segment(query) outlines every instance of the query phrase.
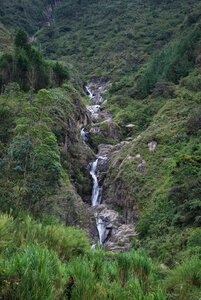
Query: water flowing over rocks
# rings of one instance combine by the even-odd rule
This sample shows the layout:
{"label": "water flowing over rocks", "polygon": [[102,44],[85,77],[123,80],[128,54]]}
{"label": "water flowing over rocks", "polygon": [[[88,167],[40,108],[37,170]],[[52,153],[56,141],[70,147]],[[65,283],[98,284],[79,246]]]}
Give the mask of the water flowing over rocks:
{"label": "water flowing over rocks", "polygon": [[88,81],[86,86],[85,87],[87,93],[89,97],[93,104],[102,104],[105,100],[102,95],[102,93],[104,93],[106,91],[107,87],[110,83],[109,79],[106,77],[102,77],[98,79],[95,79],[95,78]]}
{"label": "water flowing over rocks", "polygon": [[[91,103],[86,105],[86,109],[89,115],[90,121],[91,119],[90,125],[90,129],[88,125],[88,130],[90,134],[89,137],[91,138],[92,144],[91,142],[92,147],[97,148],[98,144],[97,141],[101,142],[112,143],[118,143],[121,137],[120,136],[119,127],[117,123],[113,120],[111,111],[107,107],[107,101],[104,97],[104,93],[106,92],[109,85],[110,85],[110,81],[106,78],[102,77],[104,78],[99,79],[95,79],[89,80],[84,88],[89,97]],[[96,137],[97,134],[97,139]]]}
{"label": "water flowing over rocks", "polygon": [[[91,200],[91,210],[94,215],[97,233],[97,235],[94,231],[92,235],[96,241],[97,236],[100,244],[104,246],[107,250],[116,251],[126,251],[131,247],[132,239],[136,234],[134,224],[130,223],[127,224],[123,215],[118,211],[118,207],[108,203],[106,201],[102,201],[104,193],[104,180],[109,170],[109,166],[111,162],[111,157],[115,158],[115,154],[118,154],[121,149],[129,144],[129,141],[123,141],[115,145],[103,144],[98,145],[98,153],[96,159],[90,163],[90,173],[93,182],[93,186]],[[105,91],[108,84],[108,80],[92,80],[87,83],[85,89],[93,105],[87,105],[87,111],[91,114],[92,128],[98,128],[101,122],[112,123],[112,117],[110,113],[102,107],[102,103],[106,103],[101,94]],[[93,134],[98,134],[99,130],[94,130]],[[102,121],[99,123],[95,121],[101,120]],[[95,245],[92,246],[94,249]]]}

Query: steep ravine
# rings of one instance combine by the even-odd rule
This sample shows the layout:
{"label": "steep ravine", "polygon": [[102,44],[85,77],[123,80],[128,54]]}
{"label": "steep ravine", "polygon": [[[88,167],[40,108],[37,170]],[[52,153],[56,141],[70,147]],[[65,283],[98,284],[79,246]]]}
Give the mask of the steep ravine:
{"label": "steep ravine", "polygon": [[[93,182],[93,186],[91,200],[91,209],[95,217],[99,240],[99,244],[103,245],[107,250],[118,251],[123,251],[128,250],[131,246],[132,238],[136,235],[134,223],[127,223],[125,217],[118,212],[118,208],[111,204],[109,205],[102,201],[102,195],[104,195],[104,189],[103,184],[105,176],[109,169],[111,155],[117,153],[122,147],[126,147],[129,142],[123,141],[115,145],[103,144],[98,145],[98,152],[95,160],[90,163],[90,172]],[[101,96],[107,87],[107,82],[100,82],[89,81],[86,87],[86,91],[93,105],[87,105],[87,110],[90,112],[92,120],[91,128],[90,132],[97,135],[101,133],[101,128],[97,124],[101,118],[101,122],[108,122],[112,125],[112,115],[104,107],[104,103],[106,100]],[[84,144],[87,140],[87,132],[82,128],[81,133]]]}

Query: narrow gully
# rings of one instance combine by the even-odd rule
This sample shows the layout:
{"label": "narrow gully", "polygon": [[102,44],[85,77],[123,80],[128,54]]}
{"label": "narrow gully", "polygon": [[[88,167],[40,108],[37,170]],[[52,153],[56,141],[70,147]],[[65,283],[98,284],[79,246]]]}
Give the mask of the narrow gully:
{"label": "narrow gully", "polygon": [[[97,156],[97,158],[95,161],[91,162],[90,174],[93,180],[93,184],[91,200],[91,205],[94,207],[95,211],[96,225],[99,236],[99,242],[102,246],[103,245],[107,238],[112,227],[110,220],[108,220],[108,218],[103,216],[99,216],[98,209],[101,203],[101,197],[99,184],[98,180],[97,171],[98,163],[102,160],[108,159],[106,158],[108,157]],[[95,104],[94,97],[92,92],[88,86],[85,87],[85,88],[89,97],[89,99],[94,102],[91,104]],[[84,143],[86,143],[86,139],[87,139],[85,128],[82,128],[81,132],[81,136]],[[94,113],[87,107],[88,111],[92,114]],[[100,107],[100,105],[96,105],[92,105],[96,108],[96,106]]]}

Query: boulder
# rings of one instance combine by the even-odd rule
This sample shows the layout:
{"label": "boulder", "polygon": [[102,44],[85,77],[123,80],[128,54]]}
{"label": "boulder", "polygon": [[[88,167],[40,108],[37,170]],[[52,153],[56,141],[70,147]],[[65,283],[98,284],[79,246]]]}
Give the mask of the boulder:
{"label": "boulder", "polygon": [[155,151],[157,144],[157,142],[156,141],[152,141],[148,143],[148,147],[150,152],[151,152]]}

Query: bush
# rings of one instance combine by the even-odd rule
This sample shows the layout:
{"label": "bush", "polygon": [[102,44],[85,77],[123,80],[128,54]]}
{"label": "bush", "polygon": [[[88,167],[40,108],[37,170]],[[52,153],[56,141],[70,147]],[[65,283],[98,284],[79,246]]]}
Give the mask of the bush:
{"label": "bush", "polygon": [[192,134],[197,134],[198,132],[201,128],[201,109],[198,108],[188,120],[186,124],[187,133]]}
{"label": "bush", "polygon": [[161,80],[170,81],[177,84],[181,78],[187,76],[191,70],[195,62],[195,56],[192,50],[194,49],[196,44],[199,40],[200,36],[200,28],[195,28],[179,40],[175,40],[155,56],[150,63],[142,67],[138,76],[137,81],[137,88],[140,97],[144,98],[149,95],[150,92],[154,87],[157,82]]}
{"label": "bush", "polygon": [[194,230],[188,239],[188,246],[191,247],[200,247],[201,250],[201,228],[198,228],[194,229]]}
{"label": "bush", "polygon": [[56,226],[52,225],[54,226],[48,226],[46,227],[46,231],[45,238],[48,248],[52,249],[58,254],[61,259],[63,259],[67,260],[74,256],[84,255],[86,251],[89,250],[90,244],[89,246],[89,241],[84,232],[79,229],[71,227],[65,227],[61,225],[60,226]]}
{"label": "bush", "polygon": [[1,271],[0,276],[0,283],[1,291],[0,295],[5,299],[38,300],[50,299],[49,300],[57,299],[61,296],[63,287],[65,282],[65,269],[55,253],[36,244],[27,246],[22,250],[4,262],[0,261],[0,267]]}
{"label": "bush", "polygon": [[28,42],[28,38],[25,32],[21,30],[16,34],[15,43],[15,51],[13,54],[5,53],[0,57],[0,89],[2,93],[5,85],[7,86],[11,82],[17,82],[22,90],[28,91],[30,88],[34,90],[38,90],[49,86],[51,82],[51,79],[53,79],[53,84],[61,85],[64,80],[69,78],[69,74],[66,68],[64,68],[61,64],[57,62],[53,65],[50,64],[45,60],[40,51],[32,47]]}
{"label": "bush", "polygon": [[200,92],[201,90],[201,74],[198,70],[194,70],[196,71],[190,73],[189,76],[186,77],[181,80],[180,83],[181,86],[186,88],[192,91],[196,92]]}
{"label": "bush", "polygon": [[171,299],[184,300],[196,300],[200,299],[201,294],[200,290],[201,282],[201,260],[197,257],[195,256],[190,259],[182,264],[182,265],[177,266],[176,269],[172,270],[169,275],[167,279],[165,281],[165,286],[167,291],[168,297]]}
{"label": "bush", "polygon": [[158,82],[157,82],[152,92],[151,97],[154,98],[162,97],[166,99],[170,99],[175,97],[176,93],[176,89],[174,84],[170,82],[167,82],[163,80],[162,80]]}
{"label": "bush", "polygon": [[60,86],[61,84],[62,86],[63,81],[67,79],[69,79],[69,74],[67,68],[66,68],[61,64],[57,62],[53,67],[54,75],[56,84]]}

